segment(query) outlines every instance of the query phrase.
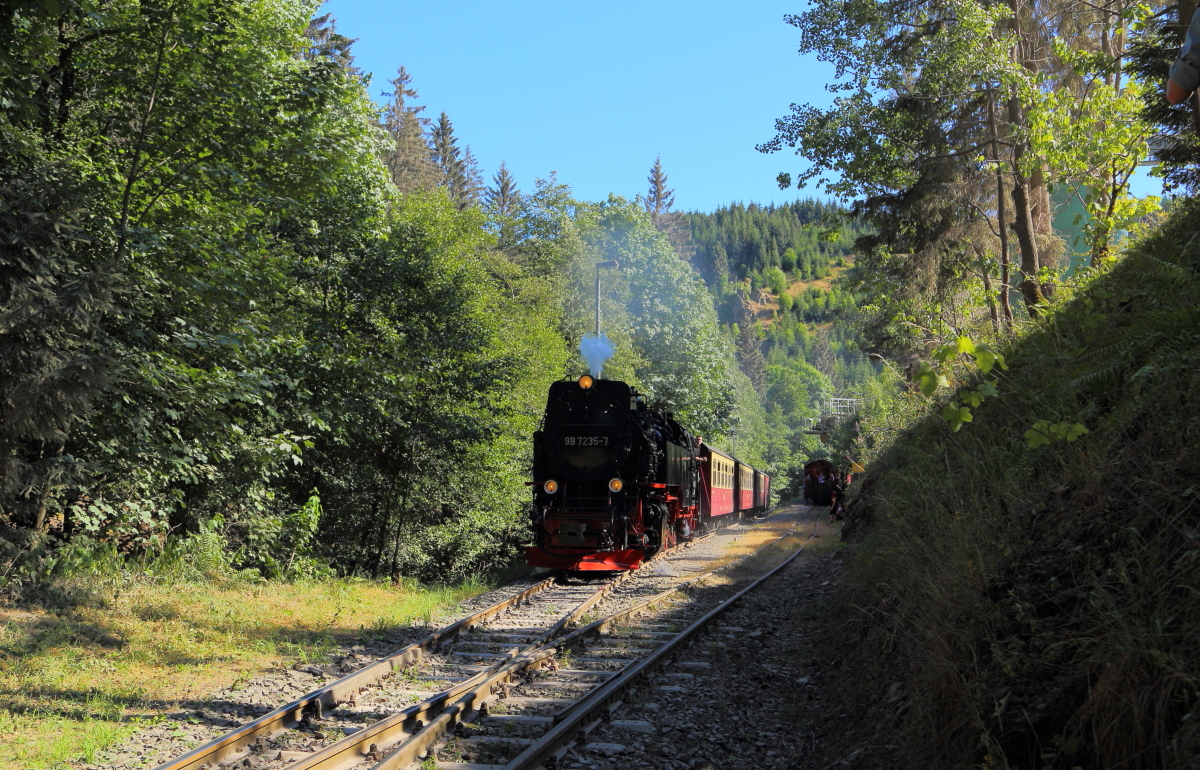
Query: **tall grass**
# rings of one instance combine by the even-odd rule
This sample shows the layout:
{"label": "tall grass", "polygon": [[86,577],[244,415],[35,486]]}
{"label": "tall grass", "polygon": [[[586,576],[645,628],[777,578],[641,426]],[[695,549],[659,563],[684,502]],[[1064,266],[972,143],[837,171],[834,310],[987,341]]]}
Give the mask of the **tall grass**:
{"label": "tall grass", "polygon": [[[974,422],[955,434],[937,414],[919,420],[879,452],[850,510],[851,553],[844,598],[862,611],[853,618],[853,661],[870,681],[907,681],[911,700],[896,737],[905,743],[910,767],[1184,768],[1200,750],[1200,508],[1200,204],[1179,204],[1165,224],[1130,250],[1126,258],[1013,344],[1000,396],[977,409]],[[1084,422],[1091,432],[1081,440],[1030,450],[1022,434],[1037,420]]]}

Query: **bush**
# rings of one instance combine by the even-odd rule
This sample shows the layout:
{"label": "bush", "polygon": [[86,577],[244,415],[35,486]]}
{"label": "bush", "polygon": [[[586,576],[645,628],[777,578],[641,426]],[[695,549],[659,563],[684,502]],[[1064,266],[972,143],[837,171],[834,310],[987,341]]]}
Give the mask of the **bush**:
{"label": "bush", "polygon": [[786,291],[788,284],[787,278],[783,272],[779,267],[770,267],[764,271],[762,280],[764,284],[776,294],[781,294]]}

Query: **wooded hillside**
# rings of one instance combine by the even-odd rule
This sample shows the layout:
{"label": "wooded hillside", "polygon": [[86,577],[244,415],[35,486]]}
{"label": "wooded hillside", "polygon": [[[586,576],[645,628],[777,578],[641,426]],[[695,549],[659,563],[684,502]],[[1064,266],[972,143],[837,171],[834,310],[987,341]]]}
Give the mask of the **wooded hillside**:
{"label": "wooded hillside", "polygon": [[754,459],[766,453],[765,410],[738,363],[703,283],[639,204],[614,197],[595,203],[579,201],[552,175],[523,192],[503,165],[488,184],[447,114],[428,119],[412,75],[400,67],[382,109],[368,99],[348,41],[307,2],[43,3],[9,3],[0,19],[2,265],[0,276],[0,512],[7,586],[15,593],[39,582],[41,556],[66,541],[91,542],[134,556],[217,533],[232,564],[274,578],[339,573],[449,580],[503,565],[524,541],[530,442],[550,382],[583,370],[575,348],[590,319],[592,263],[615,257],[625,266],[606,289],[604,313],[619,350],[609,367],[704,434]]}

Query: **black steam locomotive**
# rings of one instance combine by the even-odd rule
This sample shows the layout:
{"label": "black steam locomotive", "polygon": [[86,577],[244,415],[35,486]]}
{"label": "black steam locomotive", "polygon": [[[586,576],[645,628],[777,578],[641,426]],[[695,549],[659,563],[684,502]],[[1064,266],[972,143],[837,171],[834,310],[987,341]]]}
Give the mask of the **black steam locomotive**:
{"label": "black steam locomotive", "polygon": [[[561,381],[551,385],[542,429],[534,434],[534,450],[532,526],[535,543],[527,550],[528,564],[579,571],[634,569],[659,550],[695,536],[703,521],[716,514],[765,510],[770,483],[766,476],[703,444],[701,439],[676,422],[671,413],[649,408],[635,388],[621,381],[598,379],[585,375],[577,381]],[[736,487],[746,487],[743,506],[734,504]]]}

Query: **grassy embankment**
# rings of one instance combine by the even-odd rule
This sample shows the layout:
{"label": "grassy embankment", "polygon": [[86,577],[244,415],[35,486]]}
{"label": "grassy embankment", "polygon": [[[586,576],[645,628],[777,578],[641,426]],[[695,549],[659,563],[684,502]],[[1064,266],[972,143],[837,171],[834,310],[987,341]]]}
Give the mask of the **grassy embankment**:
{"label": "grassy embankment", "polygon": [[50,593],[73,597],[70,602],[54,601],[52,611],[33,606],[0,608],[0,769],[66,768],[71,761],[96,759],[99,751],[118,742],[142,725],[191,700],[201,701],[215,690],[248,679],[271,667],[309,661],[321,662],[339,640],[388,633],[402,626],[429,624],[444,608],[485,588],[476,584],[444,588],[338,580],[289,583],[267,582],[235,576],[201,578],[185,569],[131,573],[110,562],[83,575],[60,578]]}
{"label": "grassy embankment", "polygon": [[[1179,204],[1165,224],[1132,248],[1122,262],[1012,344],[998,399],[989,399],[957,434],[936,413],[918,422],[875,458],[849,514],[850,563],[843,592],[845,604],[859,609],[847,634],[847,664],[863,688],[858,701],[882,704],[864,717],[881,731],[870,743],[900,747],[899,767],[1125,768],[1193,767],[1200,750],[1200,335],[1200,204],[1191,201]],[[1023,433],[1037,420],[1082,422],[1091,432],[1078,440],[1030,449]]]}

